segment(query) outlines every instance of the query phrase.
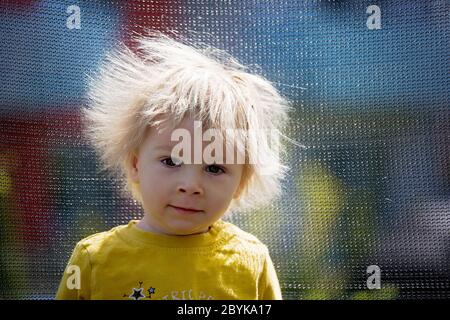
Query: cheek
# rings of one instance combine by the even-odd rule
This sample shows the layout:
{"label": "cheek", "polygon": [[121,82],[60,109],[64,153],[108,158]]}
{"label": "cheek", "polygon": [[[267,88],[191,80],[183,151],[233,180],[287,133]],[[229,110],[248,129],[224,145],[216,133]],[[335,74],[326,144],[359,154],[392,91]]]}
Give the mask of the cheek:
{"label": "cheek", "polygon": [[144,197],[148,199],[158,199],[162,197],[165,193],[169,183],[168,177],[161,171],[164,171],[155,167],[148,166],[148,167],[141,171],[140,176],[141,191],[142,191]]}
{"label": "cheek", "polygon": [[237,179],[228,178],[224,178],[226,179],[218,179],[213,182],[210,183],[207,187],[207,189],[212,197],[218,201],[226,202],[227,201],[232,198],[234,192],[238,185],[238,181],[235,180]]}

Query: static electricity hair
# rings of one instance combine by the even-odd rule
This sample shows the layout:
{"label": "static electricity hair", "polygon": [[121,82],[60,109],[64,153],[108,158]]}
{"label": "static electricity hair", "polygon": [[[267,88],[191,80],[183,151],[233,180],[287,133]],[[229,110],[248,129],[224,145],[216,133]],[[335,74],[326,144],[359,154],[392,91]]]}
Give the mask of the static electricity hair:
{"label": "static electricity hair", "polygon": [[[147,31],[147,35],[135,36],[137,47],[134,51],[122,43],[108,53],[93,77],[89,76],[88,104],[81,111],[84,136],[92,146],[100,160],[100,170],[109,173],[120,185],[121,195],[135,199],[142,204],[139,184],[131,180],[132,157],[138,150],[145,137],[148,128],[166,125],[173,129],[188,115],[194,114],[204,127],[217,129],[221,134],[228,129],[241,129],[234,143],[240,153],[245,152],[245,160],[241,181],[238,188],[239,196],[231,202],[229,211],[256,208],[270,203],[282,193],[281,182],[289,168],[280,162],[285,150],[280,138],[289,118],[287,113],[292,110],[287,100],[281,96],[270,82],[262,76],[249,72],[248,68],[224,51],[206,44],[197,42],[193,43],[178,35],[170,36],[154,31]],[[262,161],[248,162],[251,156]]]}

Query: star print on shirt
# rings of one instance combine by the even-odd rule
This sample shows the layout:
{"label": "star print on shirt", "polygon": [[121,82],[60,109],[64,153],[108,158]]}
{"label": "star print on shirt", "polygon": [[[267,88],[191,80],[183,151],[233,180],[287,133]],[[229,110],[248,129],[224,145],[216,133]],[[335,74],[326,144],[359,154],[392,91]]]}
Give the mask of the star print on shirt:
{"label": "star print on shirt", "polygon": [[155,288],[151,287],[147,290],[149,294],[150,299],[151,298],[151,294],[155,294]]}
{"label": "star print on shirt", "polygon": [[146,297],[142,294],[143,288],[133,288],[133,294],[130,295],[129,298],[132,299],[138,300]]}

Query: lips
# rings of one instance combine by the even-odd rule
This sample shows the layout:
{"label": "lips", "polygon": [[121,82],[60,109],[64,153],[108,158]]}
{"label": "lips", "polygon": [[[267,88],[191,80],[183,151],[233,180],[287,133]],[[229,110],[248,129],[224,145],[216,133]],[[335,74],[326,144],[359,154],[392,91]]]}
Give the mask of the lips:
{"label": "lips", "polygon": [[202,210],[199,210],[192,208],[181,207],[170,205],[169,206],[175,209],[178,209],[176,210],[182,212],[187,213],[191,213],[202,212]]}

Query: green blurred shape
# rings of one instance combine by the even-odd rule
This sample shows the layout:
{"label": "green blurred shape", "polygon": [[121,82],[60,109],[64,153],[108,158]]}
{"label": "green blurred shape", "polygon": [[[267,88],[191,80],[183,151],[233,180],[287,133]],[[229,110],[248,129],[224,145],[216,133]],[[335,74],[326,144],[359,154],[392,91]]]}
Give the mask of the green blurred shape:
{"label": "green blurred shape", "polygon": [[14,196],[14,182],[8,169],[12,167],[11,163],[15,159],[13,155],[8,155],[0,154],[0,158],[6,157],[7,161],[0,168],[0,299],[19,299],[28,293],[27,287],[29,275],[25,267],[27,263],[24,252],[26,252],[23,244],[20,223],[20,217],[11,215],[20,211],[16,209],[16,201],[12,201],[21,197]]}
{"label": "green blurred shape", "polygon": [[375,289],[369,290],[369,289],[362,291],[358,291],[352,294],[350,297],[351,300],[392,300],[397,298],[398,296],[399,291],[397,288],[386,286],[387,287],[383,287],[380,289]]}
{"label": "green blurred shape", "polygon": [[308,289],[300,291],[299,299],[340,299],[343,295],[346,282],[348,277],[337,264],[334,268],[330,259],[332,254],[333,236],[336,230],[340,215],[346,201],[345,187],[341,182],[330,170],[320,163],[309,162],[305,164],[296,180],[296,184],[300,199],[305,204],[301,213],[303,220],[298,240],[299,254],[299,260],[302,267],[298,281]]}

